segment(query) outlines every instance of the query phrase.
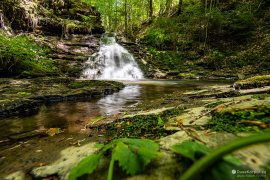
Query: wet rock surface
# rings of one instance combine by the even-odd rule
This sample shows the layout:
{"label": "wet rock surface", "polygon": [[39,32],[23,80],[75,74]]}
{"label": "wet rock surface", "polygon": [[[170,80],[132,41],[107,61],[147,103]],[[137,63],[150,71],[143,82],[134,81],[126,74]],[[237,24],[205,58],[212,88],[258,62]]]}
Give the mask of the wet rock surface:
{"label": "wet rock surface", "polygon": [[44,45],[50,48],[52,52],[49,56],[57,65],[62,73],[63,73],[67,76],[72,77],[76,77],[76,78],[80,77],[81,73],[85,67],[85,63],[88,59],[93,53],[98,51],[100,44],[98,38],[93,35],[85,35],[73,34],[66,38],[62,38],[59,36],[38,36],[34,37],[35,41],[40,44]]}
{"label": "wet rock surface", "polygon": [[35,79],[23,79],[19,80],[15,79],[5,79],[0,81],[0,88],[1,86],[0,95],[1,98],[0,103],[0,116],[4,117],[21,114],[28,114],[35,113],[38,109],[40,104],[45,103],[51,103],[63,101],[73,101],[81,99],[90,99],[96,97],[101,97],[110,94],[119,90],[123,88],[123,84],[117,82],[109,81],[76,80],[71,78],[39,78]]}

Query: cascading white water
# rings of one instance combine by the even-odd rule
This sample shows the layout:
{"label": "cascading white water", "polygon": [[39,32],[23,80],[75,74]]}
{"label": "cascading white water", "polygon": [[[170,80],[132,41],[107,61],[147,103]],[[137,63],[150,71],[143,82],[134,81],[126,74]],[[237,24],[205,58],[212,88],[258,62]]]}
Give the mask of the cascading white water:
{"label": "cascading white water", "polygon": [[86,68],[83,72],[82,77],[84,79],[94,79],[115,80],[133,80],[144,79],[143,74],[135,60],[133,56],[123,47],[116,42],[115,37],[109,37],[103,36],[103,43],[98,52],[92,55],[86,63]]}

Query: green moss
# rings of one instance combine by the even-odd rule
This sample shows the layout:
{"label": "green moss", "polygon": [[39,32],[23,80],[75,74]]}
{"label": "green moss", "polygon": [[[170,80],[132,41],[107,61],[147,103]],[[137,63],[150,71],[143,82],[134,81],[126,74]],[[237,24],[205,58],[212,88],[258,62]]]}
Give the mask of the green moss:
{"label": "green moss", "polygon": [[29,92],[18,92],[17,94],[24,96],[28,96],[32,94]]}
{"label": "green moss", "polygon": [[236,87],[234,88],[245,89],[255,88],[259,87],[268,86],[270,85],[270,75],[259,75],[261,76],[256,76],[242,80],[235,82],[234,86]]}
{"label": "green moss", "polygon": [[177,75],[181,78],[196,78],[196,74],[192,73],[180,73]]}
{"label": "green moss", "polygon": [[261,106],[255,106],[255,107],[244,110],[223,111],[214,113],[212,118],[209,122],[209,127],[214,130],[217,131],[237,132],[241,132],[256,131],[261,130],[259,129],[269,128],[270,120],[270,106],[268,105],[265,105]]}
{"label": "green moss", "polygon": [[270,97],[270,94],[256,94],[251,97],[255,99],[263,100]]}
{"label": "green moss", "polygon": [[[170,134],[174,132],[165,130],[164,126],[168,119],[174,117],[183,113],[182,109],[175,108],[162,112],[161,114],[155,115],[138,115],[130,118],[126,118],[118,120],[115,122],[110,124],[105,127],[102,127],[105,132],[105,135],[112,138],[126,137],[147,138],[153,139],[165,136]],[[98,131],[100,130],[98,127]]]}
{"label": "green moss", "polygon": [[69,84],[68,87],[72,89],[77,89],[85,87],[91,87],[106,86],[106,85],[109,86],[117,86],[121,87],[122,86],[121,83],[115,82],[110,83],[109,81],[101,81],[97,80],[85,81],[81,81],[77,80],[79,81],[74,81]]}
{"label": "green moss", "polygon": [[31,76],[43,76],[59,74],[58,68],[54,64],[52,60],[46,57],[48,51],[45,47],[41,47],[36,44],[28,37],[23,35],[21,36],[10,37],[5,35],[0,32],[0,77],[11,76],[18,75],[26,77]]}

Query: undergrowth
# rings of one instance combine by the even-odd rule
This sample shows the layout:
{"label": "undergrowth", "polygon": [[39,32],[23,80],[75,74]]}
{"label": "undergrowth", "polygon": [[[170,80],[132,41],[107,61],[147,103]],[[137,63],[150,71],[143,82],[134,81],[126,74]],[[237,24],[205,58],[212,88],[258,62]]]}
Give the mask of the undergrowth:
{"label": "undergrowth", "polygon": [[33,42],[30,38],[25,35],[21,35],[12,37],[6,35],[0,32],[0,77],[13,76],[29,77],[54,75],[60,73],[52,60],[47,58],[46,55],[48,51],[46,48],[39,46]]}
{"label": "undergrowth", "polygon": [[[238,69],[244,67],[248,67],[242,70],[259,73],[262,71],[268,71],[270,66],[268,62],[269,56],[270,39],[268,22],[270,15],[268,8],[269,8],[269,2],[257,0],[253,1],[220,1],[209,6],[205,7],[204,4],[194,0],[184,2],[182,13],[178,16],[167,17],[163,16],[156,17],[153,21],[140,36],[142,36],[142,41],[146,43],[151,54],[151,62],[160,69],[165,68],[169,70],[177,70],[181,72],[185,69],[183,66],[187,66],[187,62],[194,67],[198,66],[207,69],[214,70],[218,70],[226,68],[233,68]],[[253,68],[248,68],[250,66]]]}

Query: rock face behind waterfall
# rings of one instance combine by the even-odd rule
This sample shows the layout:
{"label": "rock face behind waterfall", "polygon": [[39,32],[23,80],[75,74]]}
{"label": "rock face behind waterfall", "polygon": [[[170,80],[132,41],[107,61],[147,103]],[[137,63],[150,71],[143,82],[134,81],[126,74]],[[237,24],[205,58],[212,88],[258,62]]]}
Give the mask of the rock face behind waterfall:
{"label": "rock face behind waterfall", "polygon": [[103,37],[103,44],[100,48],[99,52],[92,55],[86,63],[86,68],[83,73],[82,78],[89,79],[99,79],[126,80],[130,80],[143,79],[143,74],[133,56],[123,47],[116,42],[114,37]]}
{"label": "rock face behind waterfall", "polygon": [[[22,32],[32,32],[49,35],[56,35],[67,36],[73,33],[77,34],[100,33],[104,32],[99,12],[95,8],[88,5],[80,1],[61,0],[57,1],[38,0],[15,0],[11,1],[7,0],[0,0],[0,13],[8,23],[11,28],[17,33]],[[87,19],[83,17],[85,16],[92,17]]]}
{"label": "rock face behind waterfall", "polygon": [[14,35],[22,34],[30,35],[35,42],[49,48],[51,50],[48,56],[60,70],[62,75],[63,74],[70,77],[80,77],[82,71],[85,63],[88,59],[89,56],[98,50],[99,44],[98,38],[104,33],[104,29],[102,25],[100,13],[98,12],[96,8],[82,1],[60,0],[11,0],[0,0],[0,33],[4,33],[11,36]]}

